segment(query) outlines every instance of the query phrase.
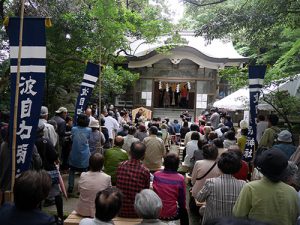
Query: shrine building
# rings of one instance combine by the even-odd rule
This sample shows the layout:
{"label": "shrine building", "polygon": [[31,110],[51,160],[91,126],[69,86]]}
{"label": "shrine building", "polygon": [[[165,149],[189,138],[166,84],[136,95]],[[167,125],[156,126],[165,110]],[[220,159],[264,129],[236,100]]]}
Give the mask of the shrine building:
{"label": "shrine building", "polygon": [[204,110],[211,107],[216,100],[224,97],[231,93],[229,85],[219,77],[219,70],[228,67],[242,67],[244,63],[248,61],[248,58],[242,56],[235,50],[231,41],[215,39],[209,43],[202,37],[195,37],[193,32],[182,32],[179,33],[185,44],[175,46],[167,51],[162,51],[161,47],[165,46],[166,37],[162,37],[157,43],[151,44],[144,43],[142,40],[134,42],[131,47],[133,57],[129,57],[125,66],[133,72],[140,74],[140,78],[126,94],[116,98],[115,106],[120,107],[132,107],[134,108],[142,106],[152,110],[154,118],[159,116],[163,118],[166,116],[175,118],[179,116],[182,111],[187,110],[194,117],[199,114]]}

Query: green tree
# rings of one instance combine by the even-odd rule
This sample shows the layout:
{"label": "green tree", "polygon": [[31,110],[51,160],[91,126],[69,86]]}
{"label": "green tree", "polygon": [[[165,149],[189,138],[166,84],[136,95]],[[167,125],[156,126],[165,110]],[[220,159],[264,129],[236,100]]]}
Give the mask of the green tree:
{"label": "green tree", "polygon": [[292,96],[287,92],[289,91],[281,91],[278,89],[267,94],[263,94],[262,100],[272,106],[272,107],[276,112],[284,121],[287,125],[289,130],[293,133],[294,129],[294,127],[291,121],[295,121],[298,120],[297,115],[299,113],[300,107],[300,99],[294,96]]}
{"label": "green tree", "polygon": [[[191,24],[190,28],[194,29],[197,35],[202,35],[209,41],[218,38],[229,38],[233,40],[236,47],[241,54],[250,58],[249,64],[265,64],[270,65],[266,75],[266,84],[276,79],[293,75],[299,72],[300,57],[299,52],[300,6],[300,2],[296,0],[254,0],[250,1],[246,0],[185,0],[187,8],[187,19]],[[237,81],[234,78],[234,74],[232,69],[226,69],[221,73],[232,81],[235,86],[239,86]],[[240,86],[244,85],[247,78],[241,79]],[[237,72],[239,78],[241,78],[240,74],[244,72],[244,70]]]}
{"label": "green tree", "polygon": [[[124,68],[115,65],[120,65],[125,60],[125,56],[129,56],[136,50],[129,48],[131,42],[143,39],[146,42],[154,42],[158,36],[169,33],[172,29],[172,25],[167,18],[167,12],[163,1],[159,0],[155,1],[155,5],[150,4],[148,0],[126,0],[128,1],[114,0],[109,1],[103,0],[75,0],[71,1],[65,0],[29,0],[24,13],[28,16],[42,16],[51,17],[53,26],[47,30],[47,88],[46,99],[51,110],[59,104],[63,104],[72,109],[76,96],[85,66],[85,62],[88,61],[103,65],[102,88],[103,93],[111,98],[116,95],[124,92],[138,78],[137,74],[131,73]],[[19,15],[19,1],[1,0],[0,5],[1,23],[6,15]]]}

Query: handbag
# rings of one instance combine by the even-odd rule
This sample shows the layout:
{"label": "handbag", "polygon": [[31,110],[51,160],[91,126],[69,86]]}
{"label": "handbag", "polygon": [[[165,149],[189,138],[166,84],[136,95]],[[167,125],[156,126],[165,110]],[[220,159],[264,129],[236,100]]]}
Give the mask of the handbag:
{"label": "handbag", "polygon": [[[191,194],[190,196],[189,203],[189,207],[190,211],[196,214],[200,213],[199,212],[199,208],[196,204],[195,199]],[[196,179],[196,180],[200,180],[202,179],[209,174],[212,169],[216,166],[217,162],[214,162],[214,163],[206,173],[202,176]]]}

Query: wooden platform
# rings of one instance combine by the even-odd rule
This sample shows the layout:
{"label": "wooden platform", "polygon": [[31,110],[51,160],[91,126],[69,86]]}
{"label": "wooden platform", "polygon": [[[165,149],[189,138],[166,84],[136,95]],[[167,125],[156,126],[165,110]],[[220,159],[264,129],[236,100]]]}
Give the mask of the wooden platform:
{"label": "wooden platform", "polygon": [[[135,218],[129,218],[115,217],[113,220],[114,224],[117,225],[132,225],[140,223],[142,220],[143,219]],[[67,217],[68,218],[64,221],[64,225],[79,225],[80,221],[85,217],[83,217],[79,215],[74,211]]]}
{"label": "wooden platform", "polygon": [[77,212],[72,212],[66,219],[64,222],[64,225],[78,225],[81,220],[82,219],[84,218],[79,215],[75,213]]}

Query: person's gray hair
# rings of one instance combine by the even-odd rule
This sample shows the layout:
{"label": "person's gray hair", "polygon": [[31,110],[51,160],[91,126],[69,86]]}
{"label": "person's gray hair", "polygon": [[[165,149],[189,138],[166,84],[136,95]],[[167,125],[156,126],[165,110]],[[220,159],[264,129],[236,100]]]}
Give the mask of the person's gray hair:
{"label": "person's gray hair", "polygon": [[140,192],[141,193],[136,194],[135,199],[134,207],[137,214],[144,219],[158,219],[162,208],[162,202],[159,196],[153,191],[149,189],[145,189]]}

